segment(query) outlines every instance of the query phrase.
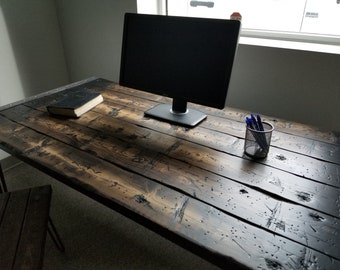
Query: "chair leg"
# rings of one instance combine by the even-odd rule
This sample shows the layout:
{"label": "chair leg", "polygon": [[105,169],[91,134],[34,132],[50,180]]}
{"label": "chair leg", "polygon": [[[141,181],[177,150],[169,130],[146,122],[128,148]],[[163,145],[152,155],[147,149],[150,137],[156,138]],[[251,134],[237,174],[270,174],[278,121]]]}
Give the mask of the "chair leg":
{"label": "chair leg", "polygon": [[6,192],[8,191],[4,176],[3,169],[2,171],[1,162],[0,164],[0,178],[1,182],[0,187],[0,193],[2,192]]}
{"label": "chair leg", "polygon": [[58,249],[62,252],[66,251],[65,250],[65,248],[57,231],[54,225],[50,216],[49,215],[48,222],[48,232],[51,238],[55,244]]}
{"label": "chair leg", "polygon": [[[48,222],[48,227],[47,229],[48,233],[58,249],[62,252],[66,251],[65,250],[64,246],[58,233],[54,225],[50,216],[49,215]],[[8,192],[8,191],[4,175],[2,167],[0,161],[0,193],[4,192]]]}

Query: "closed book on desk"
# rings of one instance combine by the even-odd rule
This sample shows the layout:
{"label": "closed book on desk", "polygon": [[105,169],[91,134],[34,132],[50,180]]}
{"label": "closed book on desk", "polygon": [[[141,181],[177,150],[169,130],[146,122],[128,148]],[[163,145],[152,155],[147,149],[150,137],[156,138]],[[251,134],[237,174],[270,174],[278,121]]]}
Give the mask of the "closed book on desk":
{"label": "closed book on desk", "polygon": [[47,108],[48,112],[55,115],[60,115],[79,118],[79,117],[103,101],[103,98],[101,94],[93,92],[89,92],[83,91],[85,92],[78,92],[70,95],[66,98],[60,101],[53,104],[48,105]]}

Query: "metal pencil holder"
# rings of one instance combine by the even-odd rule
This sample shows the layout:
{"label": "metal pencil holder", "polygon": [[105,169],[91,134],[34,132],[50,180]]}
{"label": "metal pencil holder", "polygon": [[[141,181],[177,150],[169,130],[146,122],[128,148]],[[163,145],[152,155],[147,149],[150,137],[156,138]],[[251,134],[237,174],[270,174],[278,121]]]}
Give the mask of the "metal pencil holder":
{"label": "metal pencil holder", "polygon": [[267,122],[263,122],[263,131],[253,129],[247,126],[246,130],[245,139],[244,150],[245,154],[253,158],[265,158],[267,155],[269,151],[271,141],[272,133],[274,129],[273,125]]}

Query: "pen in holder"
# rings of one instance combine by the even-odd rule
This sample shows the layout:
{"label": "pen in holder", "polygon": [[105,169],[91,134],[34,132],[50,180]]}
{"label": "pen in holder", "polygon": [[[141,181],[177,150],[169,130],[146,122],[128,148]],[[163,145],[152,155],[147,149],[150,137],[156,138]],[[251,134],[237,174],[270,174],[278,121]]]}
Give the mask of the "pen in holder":
{"label": "pen in holder", "polygon": [[246,130],[245,139],[244,150],[245,154],[253,158],[264,158],[268,155],[271,139],[272,133],[274,129],[273,125],[267,122],[262,122],[259,115],[257,117],[257,121],[253,115],[251,117],[246,119],[247,126]]}

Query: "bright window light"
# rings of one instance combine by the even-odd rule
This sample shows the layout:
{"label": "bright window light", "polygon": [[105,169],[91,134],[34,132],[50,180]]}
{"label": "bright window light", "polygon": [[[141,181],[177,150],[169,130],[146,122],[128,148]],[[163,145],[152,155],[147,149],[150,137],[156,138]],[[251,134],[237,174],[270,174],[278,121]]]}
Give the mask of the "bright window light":
{"label": "bright window light", "polygon": [[331,45],[340,46],[340,0],[204,0],[200,1],[196,0],[137,0],[137,8],[139,13],[164,14],[182,16],[218,18],[224,18],[229,19],[232,12],[239,12],[242,16],[242,28],[241,37],[247,37],[288,41],[295,41]]}

